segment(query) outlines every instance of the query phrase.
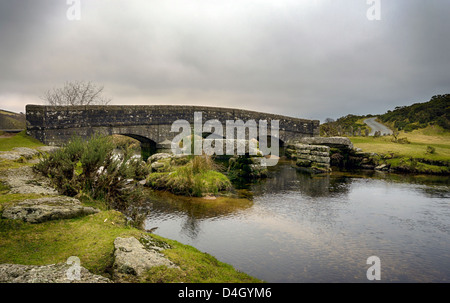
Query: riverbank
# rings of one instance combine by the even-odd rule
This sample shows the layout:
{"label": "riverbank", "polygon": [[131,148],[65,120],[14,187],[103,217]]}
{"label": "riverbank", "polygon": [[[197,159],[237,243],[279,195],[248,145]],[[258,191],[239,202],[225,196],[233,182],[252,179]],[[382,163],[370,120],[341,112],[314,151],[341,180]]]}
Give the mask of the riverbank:
{"label": "riverbank", "polygon": [[[232,282],[237,283],[242,282],[253,283],[262,281],[238,271],[228,264],[221,262],[212,256],[187,245],[149,233],[138,228],[122,213],[108,208],[103,202],[79,197],[80,205],[75,203],[77,208],[92,208],[97,210],[92,214],[76,213],[73,217],[59,218],[52,216],[43,216],[51,219],[36,223],[30,223],[28,219],[5,218],[5,213],[21,214],[20,207],[27,207],[37,212],[48,208],[50,200],[59,207],[62,206],[53,200],[62,196],[47,186],[46,178],[35,174],[31,168],[38,160],[38,154],[30,156],[22,155],[16,150],[2,155],[13,154],[12,157],[5,156],[0,159],[0,245],[0,262],[3,266],[0,271],[4,274],[5,268],[13,269],[15,273],[3,275],[0,279],[12,279],[4,282],[11,282],[19,270],[26,276],[30,269],[24,269],[5,264],[45,266],[44,273],[53,268],[63,272],[58,264],[66,263],[70,257],[79,258],[81,267],[91,273],[108,279],[112,282],[182,282],[201,283],[208,282],[219,283]],[[160,265],[146,267],[150,262],[131,265],[126,261],[118,266],[119,251],[137,251],[153,255],[145,260],[154,258],[167,260],[175,266]],[[43,145],[22,134],[16,138],[4,138],[0,140],[9,140],[6,145],[0,142],[3,149],[11,150],[22,145],[32,149]],[[134,238],[142,247],[130,249],[119,246],[117,239],[129,239]],[[70,282],[64,277],[53,280]],[[143,258],[134,256],[138,261]],[[100,278],[94,281],[105,281]],[[55,263],[59,266],[49,266]]]}
{"label": "riverbank", "polygon": [[450,174],[450,133],[437,126],[428,126],[427,128],[415,130],[411,132],[406,132],[402,131],[395,135],[375,137],[349,137],[355,148],[359,149],[362,153],[372,153],[371,157],[379,169],[393,171],[391,172],[446,175]]}

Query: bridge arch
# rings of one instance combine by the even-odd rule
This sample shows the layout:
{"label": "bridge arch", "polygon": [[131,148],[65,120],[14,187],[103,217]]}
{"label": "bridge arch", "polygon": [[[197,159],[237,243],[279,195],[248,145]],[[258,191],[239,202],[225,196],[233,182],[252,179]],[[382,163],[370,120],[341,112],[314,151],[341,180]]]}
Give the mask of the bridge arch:
{"label": "bridge arch", "polygon": [[[178,133],[171,131],[172,123],[178,120],[185,120],[194,126],[194,113],[202,112],[202,123],[215,119],[219,120],[223,125],[224,136],[226,132],[226,121],[231,120],[235,121],[240,120],[244,121],[255,120],[259,125],[259,121],[264,120],[270,125],[272,120],[277,120],[279,124],[279,134],[280,146],[305,137],[319,136],[319,121],[303,119],[285,116],[231,108],[196,106],[183,106],[159,105],[137,106],[58,106],[26,105],[27,133],[47,145],[60,145],[68,141],[74,134],[86,138],[95,133],[107,135],[118,134],[125,135],[139,140],[144,147],[149,149],[170,148],[170,142]],[[270,126],[267,130],[267,135],[271,136]]]}

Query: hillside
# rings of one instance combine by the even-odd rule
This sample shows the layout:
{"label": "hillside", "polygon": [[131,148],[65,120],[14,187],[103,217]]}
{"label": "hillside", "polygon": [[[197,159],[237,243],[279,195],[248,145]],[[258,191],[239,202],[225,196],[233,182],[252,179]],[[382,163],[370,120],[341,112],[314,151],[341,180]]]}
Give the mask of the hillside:
{"label": "hillside", "polygon": [[25,129],[26,127],[26,118],[24,114],[19,114],[4,110],[0,110],[0,130],[11,129]]}
{"label": "hillside", "polygon": [[407,132],[417,129],[425,128],[430,125],[437,125],[447,130],[450,130],[449,111],[450,113],[450,94],[446,94],[442,95],[437,95],[432,97],[430,101],[423,103],[416,103],[409,106],[396,107],[393,111],[389,111],[379,117],[380,121],[389,124],[394,128],[400,131],[403,130]]}
{"label": "hillside", "polygon": [[[422,129],[436,125],[446,130],[450,130],[449,111],[450,113],[450,94],[432,96],[430,101],[422,103],[416,103],[409,106],[400,106],[388,111],[384,114],[378,116],[379,121],[387,125],[394,130],[409,132],[418,129]],[[375,117],[375,115],[369,115],[361,116],[349,114],[334,121],[333,119],[327,119],[325,123],[321,124],[320,129],[321,136],[361,136],[368,135],[369,127],[363,122],[366,118]]]}

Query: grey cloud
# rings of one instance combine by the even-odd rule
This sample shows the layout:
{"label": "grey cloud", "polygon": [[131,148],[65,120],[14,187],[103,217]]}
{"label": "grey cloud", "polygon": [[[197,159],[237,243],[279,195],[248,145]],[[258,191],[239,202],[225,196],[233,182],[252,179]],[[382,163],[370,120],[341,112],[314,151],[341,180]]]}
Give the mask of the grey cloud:
{"label": "grey cloud", "polygon": [[131,1],[82,0],[82,20],[70,22],[65,18],[66,4],[56,0],[32,1],[0,1],[0,70],[0,95],[27,95],[26,101],[17,97],[17,109],[23,111],[24,103],[49,88],[60,85],[67,80],[90,80],[103,84],[115,103],[170,103],[236,107],[267,111],[301,117],[321,119],[349,114],[382,113],[398,105],[428,100],[434,94],[450,92],[450,39],[448,39],[450,3],[439,0],[382,0],[382,20],[369,22],[366,18],[367,5],[365,0],[229,1]]}

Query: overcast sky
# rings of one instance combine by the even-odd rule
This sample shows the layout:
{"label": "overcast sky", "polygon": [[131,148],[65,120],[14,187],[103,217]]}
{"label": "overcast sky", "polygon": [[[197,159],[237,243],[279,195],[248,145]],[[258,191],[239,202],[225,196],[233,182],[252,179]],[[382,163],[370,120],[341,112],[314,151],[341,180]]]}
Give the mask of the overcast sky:
{"label": "overcast sky", "polygon": [[337,118],[350,113],[354,114],[383,113],[397,106],[427,101],[435,94],[450,93],[450,0],[381,0],[381,20],[368,21],[367,10],[372,7],[364,0],[179,0],[81,0],[80,20],[71,20],[74,7],[65,0],[0,0],[0,108],[19,112],[24,111],[27,103],[40,104],[44,102],[39,98],[47,89],[62,86],[65,81],[78,80],[92,81],[105,87],[105,95],[112,98],[112,104],[184,104],[233,107],[314,119]]}

